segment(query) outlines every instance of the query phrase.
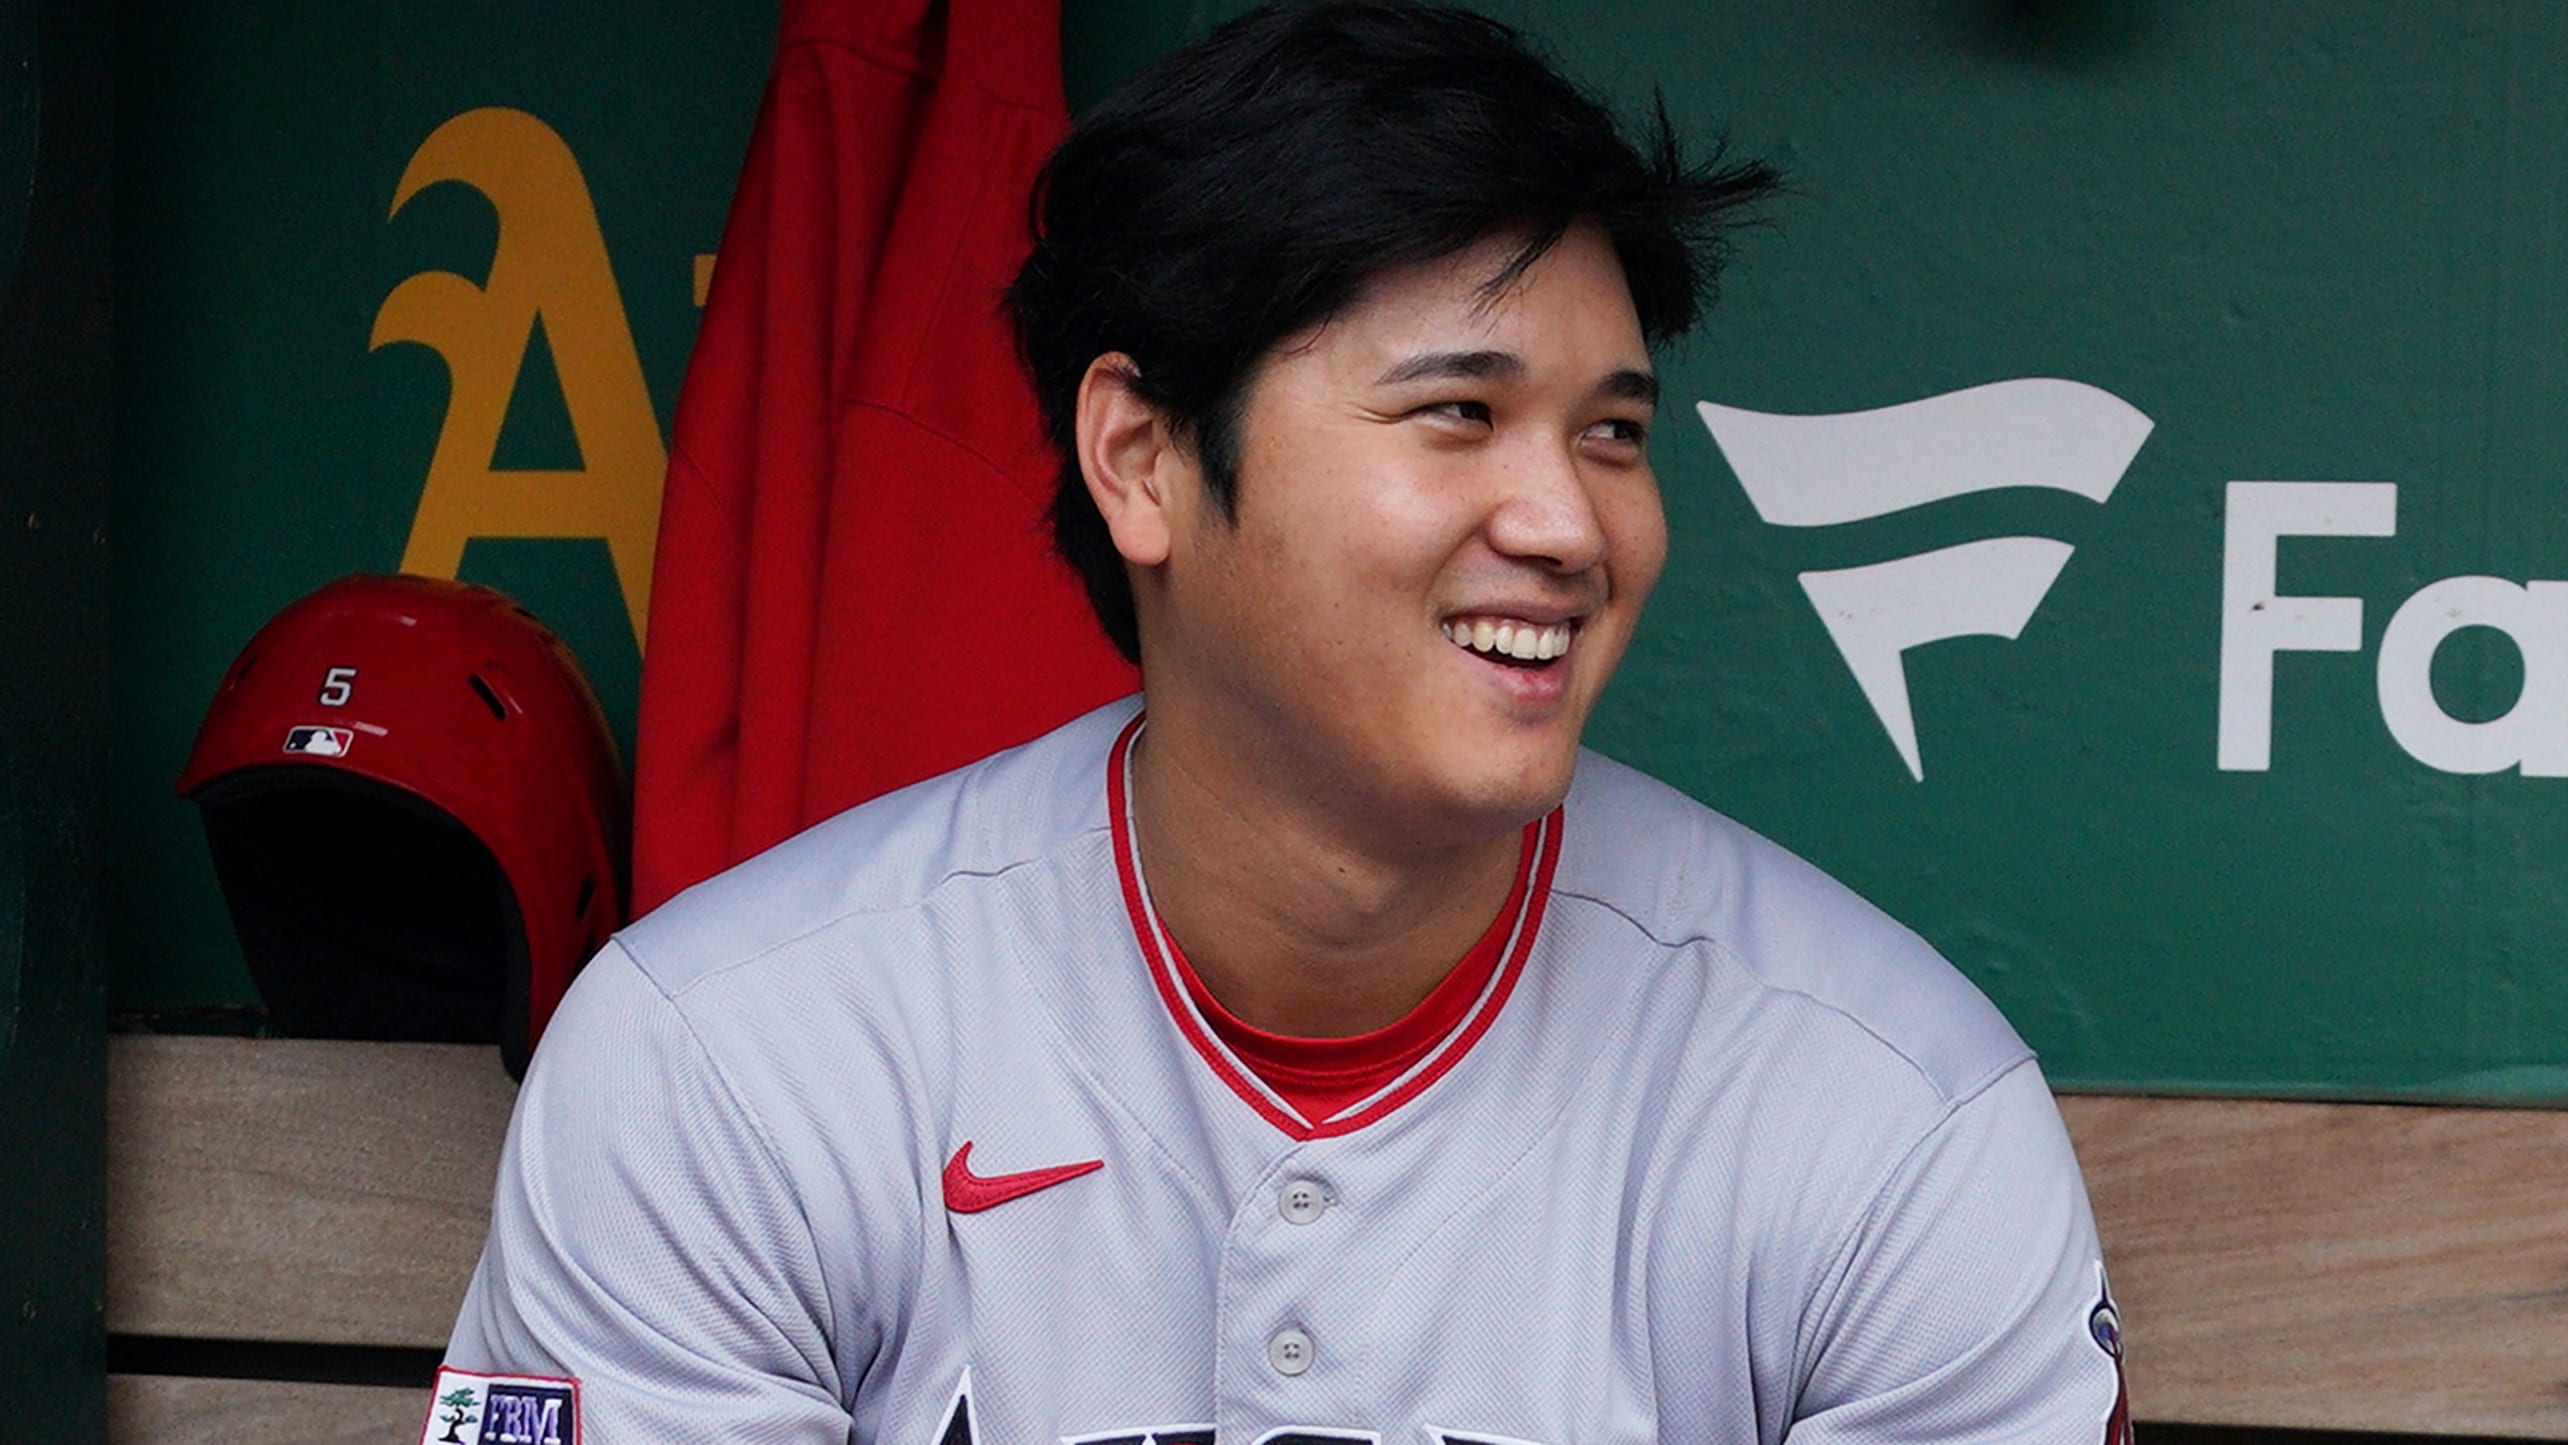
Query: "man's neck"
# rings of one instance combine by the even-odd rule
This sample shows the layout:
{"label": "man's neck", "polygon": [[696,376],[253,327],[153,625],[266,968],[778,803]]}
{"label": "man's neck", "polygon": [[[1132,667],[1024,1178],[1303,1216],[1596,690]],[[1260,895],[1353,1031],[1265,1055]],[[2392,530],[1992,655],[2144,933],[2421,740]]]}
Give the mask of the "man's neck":
{"label": "man's neck", "polygon": [[1263,788],[1250,772],[1191,755],[1182,742],[1153,727],[1140,739],[1131,774],[1136,835],[1156,912],[1207,988],[1233,1015],[1262,1030],[1299,1037],[1347,1037],[1388,1026],[1422,1001],[1489,926],[1513,885],[1522,841],[1516,830],[1444,849],[1385,846],[1306,789]]}

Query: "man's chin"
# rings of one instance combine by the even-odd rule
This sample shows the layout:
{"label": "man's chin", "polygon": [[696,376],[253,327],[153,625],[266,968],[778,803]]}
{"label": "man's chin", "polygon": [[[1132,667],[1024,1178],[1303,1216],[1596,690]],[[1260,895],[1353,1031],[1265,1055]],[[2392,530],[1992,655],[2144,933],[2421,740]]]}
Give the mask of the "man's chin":
{"label": "man's chin", "polygon": [[1462,790],[1446,821],[1449,842],[1465,844],[1514,834],[1558,808],[1569,790],[1575,763],[1574,755],[1557,764],[1521,772],[1496,780],[1480,780],[1480,787]]}

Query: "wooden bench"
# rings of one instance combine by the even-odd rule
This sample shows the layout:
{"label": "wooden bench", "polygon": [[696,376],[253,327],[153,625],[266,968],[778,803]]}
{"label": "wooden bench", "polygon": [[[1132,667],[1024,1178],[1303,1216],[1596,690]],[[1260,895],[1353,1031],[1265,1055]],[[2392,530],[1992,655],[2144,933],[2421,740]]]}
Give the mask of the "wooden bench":
{"label": "wooden bench", "polygon": [[[2074,1096],[2061,1100],[2087,1174],[2129,1334],[2135,1415],[2149,1422],[2568,1438],[2568,1112]],[[302,1444],[415,1440],[426,1414],[428,1377],[477,1254],[512,1089],[488,1048],[122,1036],[110,1047],[108,1326],[125,1360],[186,1357],[191,1340],[366,1351],[418,1367],[417,1385],[288,1382],[127,1372],[110,1378],[111,1440],[142,1442],[292,1439]]]}
{"label": "wooden bench", "polygon": [[[368,1347],[377,1355],[442,1347],[487,1226],[489,1195],[514,1089],[490,1047],[135,1036],[112,1037],[109,1057],[107,1309],[111,1364],[170,1360],[196,1367],[298,1363],[290,1351],[203,1347],[191,1363],[185,1344]],[[111,1442],[409,1442],[426,1422],[432,1359],[413,1385],[322,1384],[183,1375],[110,1374],[108,1393]]]}

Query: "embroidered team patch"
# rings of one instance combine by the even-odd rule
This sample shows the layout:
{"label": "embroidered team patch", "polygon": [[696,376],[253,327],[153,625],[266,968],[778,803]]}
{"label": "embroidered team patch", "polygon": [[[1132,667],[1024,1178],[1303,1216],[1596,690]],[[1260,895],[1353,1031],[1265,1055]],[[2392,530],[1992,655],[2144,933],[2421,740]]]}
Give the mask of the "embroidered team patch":
{"label": "embroidered team patch", "polygon": [[421,1445],[579,1445],[577,1379],[483,1375],[442,1366],[436,1378],[428,1417],[421,1436]]}

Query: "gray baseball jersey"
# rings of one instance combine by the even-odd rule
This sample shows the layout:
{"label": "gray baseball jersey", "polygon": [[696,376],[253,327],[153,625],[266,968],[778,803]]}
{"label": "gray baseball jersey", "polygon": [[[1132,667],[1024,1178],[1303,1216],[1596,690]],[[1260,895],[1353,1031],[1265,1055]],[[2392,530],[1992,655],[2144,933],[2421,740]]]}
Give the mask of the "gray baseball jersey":
{"label": "gray baseball jersey", "polygon": [[1126,701],[1014,751],[852,811],[689,893],[623,933],[578,980],[527,1077],[505,1150],[491,1235],[460,1316],[424,1439],[801,1442],[1126,1445],[1703,1445],[1970,1440],[2106,1445],[2119,1428],[2119,1341],[2078,1170],[2030,1051],[1989,1004],[1919,939],[1788,853],[1654,781],[1593,754],[1533,842],[1533,866],[1499,967],[1459,1025],[1403,1077],[1327,1119],[1304,1119],[1231,1054],[1172,976],[1119,786],[1136,712]]}

